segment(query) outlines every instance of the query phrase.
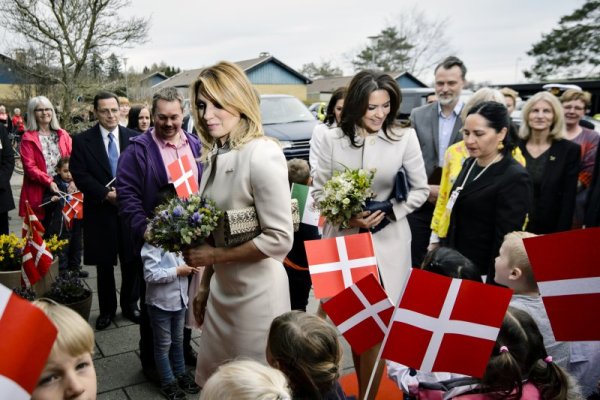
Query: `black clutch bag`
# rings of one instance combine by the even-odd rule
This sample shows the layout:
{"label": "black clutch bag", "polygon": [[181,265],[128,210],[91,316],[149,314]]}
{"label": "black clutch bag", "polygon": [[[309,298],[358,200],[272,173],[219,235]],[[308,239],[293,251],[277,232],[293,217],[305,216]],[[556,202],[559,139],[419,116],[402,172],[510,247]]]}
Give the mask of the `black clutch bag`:
{"label": "black clutch bag", "polygon": [[406,172],[403,166],[398,171],[395,178],[394,191],[394,198],[399,202],[406,201],[408,197],[408,194],[410,190],[410,186]]}
{"label": "black clutch bag", "polygon": [[[228,210],[224,212],[224,235],[225,245],[228,247],[239,245],[248,241],[259,235],[262,231],[256,213],[255,207],[252,206],[241,209]],[[298,200],[292,198],[292,207],[291,209],[294,231],[298,230],[300,221]]]}

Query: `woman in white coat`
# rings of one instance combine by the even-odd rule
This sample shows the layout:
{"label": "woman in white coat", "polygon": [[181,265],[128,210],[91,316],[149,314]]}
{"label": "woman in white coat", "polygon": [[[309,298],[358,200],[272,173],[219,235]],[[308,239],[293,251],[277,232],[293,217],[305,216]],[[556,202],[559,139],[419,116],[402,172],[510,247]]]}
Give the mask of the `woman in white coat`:
{"label": "woman in white coat", "polygon": [[199,346],[195,380],[201,387],[220,364],[236,358],[252,359],[267,364],[265,350],[271,322],[276,317],[290,309],[288,279],[281,262],[291,249],[293,238],[291,203],[285,156],[279,144],[265,136],[262,128],[258,96],[245,74],[238,66],[229,62],[222,62],[202,70],[192,87],[192,106],[197,129],[202,140],[206,161],[200,185],[200,194],[215,201],[218,208],[224,211],[254,206],[262,230],[259,235],[237,246],[225,247],[223,220],[213,233],[214,245],[206,244],[184,251],[184,256],[189,266],[207,265],[193,304],[197,323],[203,325]]}
{"label": "woman in white coat", "polygon": [[[380,274],[384,288],[392,300],[396,303],[411,263],[410,245],[412,236],[405,216],[425,203],[429,192],[423,159],[415,130],[396,126],[395,117],[401,102],[401,91],[394,79],[386,74],[374,71],[362,71],[353,78],[348,89],[339,126],[323,138],[314,185],[315,201],[323,198],[323,186],[332,176],[335,170],[342,171],[346,168],[355,169],[376,169],[372,187],[376,195],[374,199],[385,211],[363,211],[351,219],[349,229],[342,229],[326,222],[323,237],[332,237],[357,233],[361,230],[371,230]],[[369,378],[374,367],[378,345],[359,356],[353,354],[354,362],[359,384],[360,398],[364,398]],[[395,178],[401,166],[405,169],[410,188],[406,201],[400,202],[393,198]],[[375,382],[379,382],[383,366],[380,362]],[[375,384],[369,398],[374,398],[378,384]]]}

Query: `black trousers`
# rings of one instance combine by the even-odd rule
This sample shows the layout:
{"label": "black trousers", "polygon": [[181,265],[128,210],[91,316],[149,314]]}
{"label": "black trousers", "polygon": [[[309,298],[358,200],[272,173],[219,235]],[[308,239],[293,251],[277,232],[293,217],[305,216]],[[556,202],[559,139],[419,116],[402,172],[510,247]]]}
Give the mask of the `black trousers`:
{"label": "black trousers", "polygon": [[9,223],[8,212],[0,212],[0,234],[4,234],[8,235],[9,233]]}
{"label": "black trousers", "polygon": [[[116,314],[117,304],[116,287],[114,273],[114,265],[108,264],[101,264],[96,266],[97,270],[97,285],[100,314],[113,316]],[[120,264],[122,279],[120,291],[120,303],[121,309],[130,309],[137,306],[138,299],[140,298],[140,281],[136,270],[141,268],[141,261],[138,257],[139,265],[136,265],[137,260],[131,258],[125,262],[122,256]]]}
{"label": "black trousers", "polygon": [[411,244],[412,267],[416,267],[420,266],[427,252],[427,248],[429,244],[431,233],[430,227],[435,205],[427,201],[418,209],[412,213],[407,215],[407,219],[411,230],[412,239]]}

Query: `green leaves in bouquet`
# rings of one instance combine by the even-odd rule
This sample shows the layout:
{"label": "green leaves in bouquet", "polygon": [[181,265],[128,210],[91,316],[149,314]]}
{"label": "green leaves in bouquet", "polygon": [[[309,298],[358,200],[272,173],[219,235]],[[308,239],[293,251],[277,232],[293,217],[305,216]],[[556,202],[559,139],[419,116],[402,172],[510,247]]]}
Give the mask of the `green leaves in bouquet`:
{"label": "green leaves in bouquet", "polygon": [[372,181],[376,170],[354,169],[347,168],[343,171],[336,171],[330,180],[326,182],[323,188],[324,197],[317,205],[321,213],[331,224],[338,225],[342,228],[348,228],[349,220],[355,215],[362,211],[366,201],[376,196],[371,189]]}
{"label": "green leaves in bouquet", "polygon": [[155,215],[149,222],[149,231],[145,239],[151,244],[172,252],[178,252],[185,248],[202,243],[217,227],[222,214],[213,201],[203,198],[198,195],[193,195],[186,199],[174,197],[155,208]]}

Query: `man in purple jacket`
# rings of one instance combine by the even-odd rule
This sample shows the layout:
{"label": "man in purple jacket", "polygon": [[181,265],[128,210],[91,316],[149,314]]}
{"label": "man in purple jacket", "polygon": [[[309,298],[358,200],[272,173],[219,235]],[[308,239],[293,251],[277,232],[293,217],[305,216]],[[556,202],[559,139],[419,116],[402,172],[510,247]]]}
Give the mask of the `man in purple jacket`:
{"label": "man in purple jacket", "polygon": [[[119,159],[116,185],[118,196],[119,212],[127,226],[131,227],[134,252],[139,257],[147,225],[147,220],[152,214],[159,201],[158,192],[174,182],[167,169],[168,165],[186,154],[190,160],[196,160],[191,167],[198,182],[203,168],[198,160],[200,155],[200,144],[198,139],[181,128],[183,117],[183,98],[174,87],[167,87],[153,95],[152,112],[155,127],[132,139],[129,145]],[[144,373],[153,380],[156,376],[153,354],[152,331],[145,303],[145,283],[140,288],[141,319],[140,328],[140,357]],[[186,364],[195,365],[196,355],[190,344],[191,331],[186,328],[184,335],[184,349]],[[138,272],[143,283],[143,272],[141,268]]]}

